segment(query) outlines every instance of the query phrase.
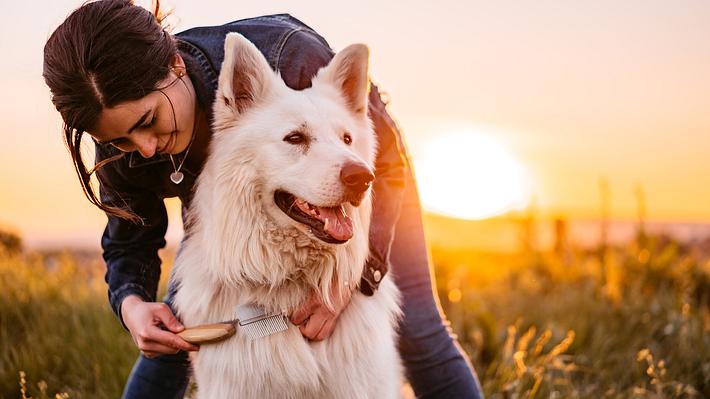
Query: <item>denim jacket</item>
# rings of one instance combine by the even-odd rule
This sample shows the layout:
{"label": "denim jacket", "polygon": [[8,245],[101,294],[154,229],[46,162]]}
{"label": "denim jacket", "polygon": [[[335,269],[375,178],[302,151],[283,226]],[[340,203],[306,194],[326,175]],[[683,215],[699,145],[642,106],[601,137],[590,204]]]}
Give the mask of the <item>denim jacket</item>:
{"label": "denim jacket", "polygon": [[[159,154],[145,159],[137,152],[128,153],[98,170],[100,197],[104,203],[129,209],[141,217],[144,223],[138,224],[110,215],[102,239],[103,257],[107,266],[106,279],[111,307],[121,320],[120,305],[127,295],[137,295],[147,301],[155,301],[161,266],[158,250],[166,245],[167,214],[163,199],[178,196],[182,201],[183,221],[192,196],[194,184],[206,157],[209,142],[208,138],[196,138],[181,170],[185,177],[179,185],[173,184],[168,178],[174,168],[167,155]],[[211,108],[224,55],[224,38],[228,32],[238,32],[253,42],[266,58],[270,66],[278,72],[289,87],[299,90],[309,87],[316,72],[330,61],[334,54],[325,40],[308,26],[287,14],[280,14],[240,20],[219,26],[195,28],[176,34],[178,48],[187,65],[188,73],[195,86],[198,98],[211,123]],[[399,131],[387,112],[376,87],[372,84],[369,99],[369,113],[377,135],[379,152],[376,161],[375,180],[373,184],[373,209],[370,233],[370,255],[365,265],[360,291],[371,296],[382,277],[388,271],[389,252],[400,207],[407,164]],[[118,154],[118,150],[108,145],[96,144],[96,162]]]}

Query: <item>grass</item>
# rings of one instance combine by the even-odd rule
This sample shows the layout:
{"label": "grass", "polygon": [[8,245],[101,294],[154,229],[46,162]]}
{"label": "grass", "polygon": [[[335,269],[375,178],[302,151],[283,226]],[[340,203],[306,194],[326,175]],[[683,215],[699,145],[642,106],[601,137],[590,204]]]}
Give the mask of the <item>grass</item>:
{"label": "grass", "polygon": [[[49,257],[37,255],[0,255],[0,381],[0,398],[14,398],[32,396],[38,398],[55,397],[57,393],[66,394],[72,398],[119,398],[125,380],[138,353],[129,335],[125,333],[109,308],[101,269],[95,265],[79,265],[72,255],[67,253]],[[24,394],[20,392],[20,380],[25,380]]]}
{"label": "grass", "polygon": [[[454,330],[476,366],[488,397],[499,398],[557,397],[562,398],[677,398],[710,397],[710,263],[691,250],[662,239],[649,239],[642,245],[633,244],[623,248],[609,248],[602,252],[532,253],[508,260],[511,266],[505,267],[472,253],[436,251],[439,293]],[[482,282],[478,276],[497,273],[497,277]],[[488,267],[488,272],[477,270]]]}
{"label": "grass", "polygon": [[[663,239],[648,238],[627,246],[592,252],[567,250],[556,253],[489,254],[433,248],[440,298],[459,340],[474,362],[488,398],[710,398],[710,263],[694,250]],[[0,398],[118,398],[138,351],[108,307],[101,258],[65,254],[0,253]]]}

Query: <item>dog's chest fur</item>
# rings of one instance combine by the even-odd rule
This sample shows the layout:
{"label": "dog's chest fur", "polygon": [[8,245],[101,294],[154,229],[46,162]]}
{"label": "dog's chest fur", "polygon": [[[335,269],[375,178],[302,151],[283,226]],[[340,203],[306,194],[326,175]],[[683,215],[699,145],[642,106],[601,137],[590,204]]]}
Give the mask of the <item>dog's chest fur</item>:
{"label": "dog's chest fur", "polygon": [[[308,342],[295,325],[289,325],[288,330],[255,340],[249,340],[239,330],[235,336],[218,344],[204,345],[193,360],[200,398],[248,397],[271,398],[378,398],[391,396],[382,391],[395,389],[399,381],[400,368],[394,343],[396,338],[392,327],[398,316],[398,291],[387,276],[375,296],[366,297],[356,292],[340,317],[334,334],[322,342]],[[289,261],[305,260],[304,267],[295,267],[296,272],[280,284],[273,286],[254,283],[235,287],[209,277],[210,273],[198,270],[200,256],[186,243],[177,266],[176,276],[184,276],[175,300],[181,318],[186,325],[203,324],[233,319],[237,304],[257,303],[271,310],[282,309],[289,313],[303,302],[312,288],[313,272],[335,266],[337,254],[307,246],[295,234],[290,237],[271,237],[282,245],[273,248],[300,248]],[[280,254],[276,258],[283,261],[285,254]]]}
{"label": "dog's chest fur", "polygon": [[[217,344],[203,346],[194,360],[194,365],[200,398],[246,397],[263,398],[371,398],[392,397],[391,393],[396,394],[396,389],[386,389],[398,386],[400,370],[394,345],[395,338],[393,330],[385,328],[397,316],[396,287],[387,279],[382,285],[377,298],[355,295],[350,304],[340,317],[338,326],[332,336],[322,342],[308,342],[296,326],[290,325],[288,330],[255,340],[250,340],[238,332],[234,337]],[[391,312],[382,312],[388,307]]]}

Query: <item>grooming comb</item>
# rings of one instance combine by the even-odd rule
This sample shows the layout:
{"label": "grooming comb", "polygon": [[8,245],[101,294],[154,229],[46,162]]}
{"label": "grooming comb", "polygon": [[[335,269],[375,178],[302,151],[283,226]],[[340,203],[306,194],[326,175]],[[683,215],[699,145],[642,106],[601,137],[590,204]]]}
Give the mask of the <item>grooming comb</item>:
{"label": "grooming comb", "polygon": [[264,307],[253,304],[237,305],[235,320],[220,323],[201,325],[188,328],[177,334],[186,341],[195,344],[211,343],[221,341],[235,334],[237,325],[247,337],[251,340],[257,339],[283,331],[288,328],[287,317],[283,312],[273,313],[267,313]]}

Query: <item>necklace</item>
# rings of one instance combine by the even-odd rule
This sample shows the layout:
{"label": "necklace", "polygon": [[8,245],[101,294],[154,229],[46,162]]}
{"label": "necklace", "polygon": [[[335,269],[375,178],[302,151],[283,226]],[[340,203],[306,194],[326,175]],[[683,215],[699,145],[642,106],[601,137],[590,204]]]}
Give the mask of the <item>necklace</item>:
{"label": "necklace", "polygon": [[[175,166],[175,162],[172,154],[169,154],[170,159],[174,170],[169,176],[171,181],[176,185],[181,183],[184,178],[184,174],[180,171],[188,155],[194,140],[196,133],[197,117],[198,117],[196,109],[195,114],[195,120],[193,124],[193,128],[191,138],[183,157],[181,161],[177,167]],[[168,96],[161,90],[158,91],[165,96],[169,103],[171,107],[173,116],[174,125],[174,129],[175,135],[177,135],[177,124],[175,112],[173,104],[169,96]],[[182,80],[182,72],[177,77],[185,84]],[[175,140],[177,140],[176,136]]]}
{"label": "necklace", "polygon": [[195,133],[193,129],[193,134],[192,134],[190,142],[180,163],[176,169],[174,159],[172,154],[169,154],[170,159],[173,166],[174,171],[170,175],[170,180],[175,184],[180,184],[184,178],[184,174],[180,171],[189,153],[189,151],[194,140]]}

